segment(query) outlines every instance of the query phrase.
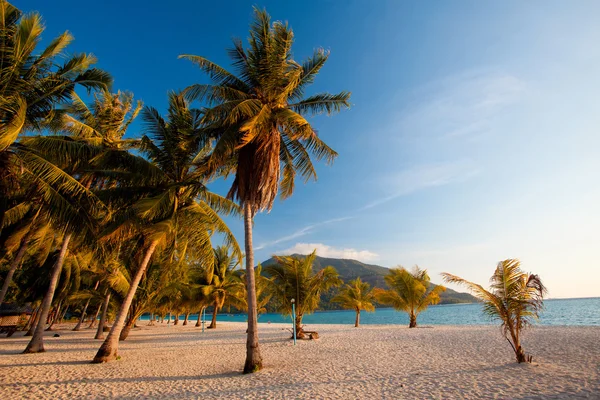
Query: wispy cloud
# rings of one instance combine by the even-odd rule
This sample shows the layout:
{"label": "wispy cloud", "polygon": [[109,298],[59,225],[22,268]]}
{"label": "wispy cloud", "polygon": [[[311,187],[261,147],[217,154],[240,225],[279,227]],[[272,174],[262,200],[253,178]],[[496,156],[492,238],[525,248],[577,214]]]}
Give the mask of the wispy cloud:
{"label": "wispy cloud", "polygon": [[331,219],[324,221],[308,225],[288,235],[284,236],[272,241],[263,243],[255,247],[255,250],[259,250],[300,237],[308,234],[313,232],[316,228],[325,225],[343,221],[348,220],[354,217],[348,216],[346,216],[348,217],[343,217]]}
{"label": "wispy cloud", "polygon": [[278,254],[308,254],[312,252],[316,249],[319,256],[324,257],[332,258],[353,259],[365,262],[370,262],[378,259],[379,255],[373,252],[366,250],[359,250],[351,248],[337,248],[321,243],[296,243],[294,246],[285,250],[278,252]]}
{"label": "wispy cloud", "polygon": [[395,128],[404,136],[429,139],[434,138],[444,139],[451,138],[472,138],[486,133],[493,129],[496,119],[502,116],[504,109],[518,102],[526,88],[526,84],[515,76],[504,72],[485,70],[474,70],[433,82],[416,90],[410,100],[411,105],[404,110]]}
{"label": "wispy cloud", "polygon": [[428,188],[463,182],[477,175],[479,172],[478,168],[470,161],[462,161],[453,163],[422,165],[413,167],[383,179],[383,185],[390,193],[368,203],[361,210],[369,209],[403,196]]}

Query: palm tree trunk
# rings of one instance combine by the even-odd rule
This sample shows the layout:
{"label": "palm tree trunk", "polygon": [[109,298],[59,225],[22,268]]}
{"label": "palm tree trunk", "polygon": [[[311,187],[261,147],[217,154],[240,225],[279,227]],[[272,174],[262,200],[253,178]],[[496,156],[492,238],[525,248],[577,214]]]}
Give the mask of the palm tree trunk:
{"label": "palm tree trunk", "polygon": [[356,316],[355,323],[355,327],[359,327],[360,319],[360,310],[356,310]]}
{"label": "palm tree trunk", "polygon": [[175,315],[174,321],[174,325],[178,325],[179,321],[179,314],[178,311]]}
{"label": "palm tree trunk", "polygon": [[216,320],[218,312],[218,307],[215,302],[215,305],[213,306],[213,310],[211,324],[206,328],[209,329],[216,329],[217,320],[216,322]]}
{"label": "palm tree trunk", "polygon": [[32,336],[39,322],[41,315],[41,304],[38,308],[37,313],[36,311],[35,319],[31,325],[30,325],[29,329],[24,336]]}
{"label": "palm tree trunk", "polygon": [[134,297],[142,277],[145,272],[156,247],[159,241],[155,240],[151,242],[151,243],[142,262],[131,283],[127,294],[121,306],[107,338],[98,351],[92,362],[97,363],[107,362],[117,358],[119,336],[124,325],[126,316]]}
{"label": "palm tree trunk", "polygon": [[409,315],[410,320],[409,324],[409,328],[413,328],[417,327],[417,318],[416,316],[412,311]]}
{"label": "palm tree trunk", "polygon": [[303,330],[302,323],[303,315],[297,313],[295,321],[296,329],[296,338],[299,339],[304,339],[306,336]]}
{"label": "palm tree trunk", "polygon": [[29,331],[35,324],[35,322],[39,313],[40,309],[41,306],[37,306],[34,311],[30,317],[28,321],[23,330]]}
{"label": "palm tree trunk", "polygon": [[78,322],[74,328],[73,327],[73,331],[79,331],[84,320],[86,315],[86,312],[90,302],[90,299],[88,299],[85,304],[84,309],[83,309],[80,317]]}
{"label": "palm tree trunk", "polygon": [[185,326],[188,324],[188,320],[190,312],[189,311],[185,313],[185,317],[182,325]]}
{"label": "palm tree trunk", "polygon": [[40,212],[41,208],[40,207],[30,222],[29,229],[21,241],[20,246],[16,254],[9,267],[9,270],[6,276],[2,287],[0,291],[0,305],[3,303],[9,287],[15,272],[21,263],[24,257],[29,243],[34,233],[34,225],[37,218]]}
{"label": "palm tree trunk", "polygon": [[66,255],[68,246],[72,235],[71,233],[67,233],[64,237],[59,256],[52,269],[50,279],[50,283],[46,294],[43,300],[41,308],[40,317],[31,340],[27,346],[23,353],[33,353],[44,352],[43,338],[45,325],[50,309],[59,278]]}
{"label": "palm tree trunk", "polygon": [[104,337],[103,333],[104,331],[104,327],[106,323],[107,311],[109,306],[111,295],[111,294],[108,288],[105,291],[105,298],[102,307],[102,312],[97,330],[95,337],[95,339],[103,339]]}
{"label": "palm tree trunk", "polygon": [[257,305],[255,281],[254,268],[254,258],[252,240],[252,233],[253,213],[250,202],[245,202],[244,207],[245,252],[246,254],[246,274],[248,317],[248,325],[246,349],[247,349],[246,359],[243,371],[245,373],[252,373],[262,369],[262,358],[260,353],[258,333],[257,316]]}
{"label": "palm tree trunk", "polygon": [[202,314],[204,310],[204,307],[202,307],[199,312],[198,315],[197,321],[195,325],[195,327],[200,327],[201,325]]}
{"label": "palm tree trunk", "polygon": [[135,315],[131,314],[125,326],[121,332],[119,337],[119,341],[123,341],[126,340],[131,330],[134,325],[136,320]]}
{"label": "palm tree trunk", "polygon": [[[77,324],[74,328],[73,331],[79,331],[81,328],[81,326],[85,319],[87,310],[88,307],[91,299],[88,299],[81,314],[80,318]],[[99,283],[99,281],[97,281],[95,285],[94,290],[97,290]]]}
{"label": "palm tree trunk", "polygon": [[98,305],[97,309],[96,310],[95,314],[91,321],[89,326],[86,328],[90,329],[93,328],[96,323],[100,312],[102,307],[100,306],[102,305]]}
{"label": "palm tree trunk", "polygon": [[46,329],[46,331],[50,331],[54,330],[52,328],[54,324],[58,321],[60,317],[60,313],[62,304],[62,300],[60,300],[57,306],[54,310],[51,316],[51,321],[49,321],[50,325]]}

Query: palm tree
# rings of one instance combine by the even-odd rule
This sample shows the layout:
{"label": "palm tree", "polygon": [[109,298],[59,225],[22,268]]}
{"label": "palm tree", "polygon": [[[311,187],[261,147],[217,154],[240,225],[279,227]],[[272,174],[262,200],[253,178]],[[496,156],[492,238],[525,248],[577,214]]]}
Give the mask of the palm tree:
{"label": "palm tree", "polygon": [[212,300],[213,310],[212,320],[207,329],[215,329],[217,325],[216,317],[218,313],[230,298],[237,295],[242,289],[243,285],[235,271],[239,261],[229,254],[229,249],[224,246],[219,246],[214,251],[214,263],[206,268],[207,280],[208,282],[207,291]]}
{"label": "palm tree", "polygon": [[422,270],[416,265],[411,272],[402,267],[393,268],[385,278],[386,283],[390,288],[389,290],[375,289],[375,297],[379,302],[390,305],[397,310],[407,312],[410,320],[409,327],[413,328],[417,326],[417,318],[418,314],[426,309],[429,305],[436,304],[440,301],[440,293],[444,292],[446,288],[440,285],[432,285],[426,270]]}
{"label": "palm tree", "polygon": [[308,256],[273,256],[276,263],[265,267],[265,273],[272,278],[272,286],[273,296],[277,303],[279,312],[292,316],[292,305],[291,300],[295,299],[296,309],[296,316],[295,321],[297,338],[304,338],[305,336],[302,325],[303,316],[313,312],[318,308],[322,292],[323,293],[331,288],[342,284],[337,272],[334,267],[328,266],[317,272],[313,272],[313,266],[316,256],[316,250]]}
{"label": "palm tree", "polygon": [[97,60],[92,54],[76,54],[68,57],[64,51],[73,39],[70,33],[65,32],[50,42],[44,50],[38,49],[44,29],[39,13],[24,14],[5,0],[0,0],[0,58],[2,62],[0,66],[0,231],[1,231],[5,214],[10,205],[11,194],[18,190],[22,174],[33,173],[36,183],[57,184],[56,180],[60,178],[65,179],[58,171],[53,171],[51,166],[15,142],[24,131],[39,130],[54,116],[56,105],[65,102],[78,85],[88,90],[108,88],[112,83],[112,78],[106,72],[91,67]]}
{"label": "palm tree", "polygon": [[139,266],[132,277],[129,289],[122,303],[108,336],[94,358],[95,363],[111,361],[117,358],[119,336],[124,326],[126,317],[140,282],[156,249],[160,247],[174,249],[177,258],[184,259],[188,248],[193,249],[206,260],[212,259],[211,235],[216,232],[222,233],[226,244],[232,246],[237,254],[241,254],[234,237],[217,212],[228,214],[237,212],[237,206],[232,202],[209,191],[206,186],[206,176],[204,170],[193,164],[202,144],[200,111],[189,109],[188,104],[181,94],[169,93],[168,119],[163,119],[155,108],[146,107],[143,111],[146,133],[151,136],[143,136],[141,149],[154,164],[153,177],[147,182],[141,181],[136,177],[130,181],[121,178],[119,187],[105,190],[104,195],[110,198],[118,194],[117,203],[122,202],[125,193],[133,205],[128,204],[116,213],[113,224],[115,228],[108,237],[116,242],[128,238],[139,243],[136,259]]}
{"label": "palm tree", "polygon": [[491,285],[490,291],[486,290],[480,285],[470,282],[459,277],[448,273],[441,273],[446,282],[459,284],[467,286],[477,298],[483,301],[484,312],[491,317],[500,320],[504,336],[511,346],[515,354],[518,363],[532,360],[532,355],[526,356],[520,340],[522,330],[531,324],[535,319],[539,318],[539,314],[543,307],[543,298],[546,293],[546,289],[538,275],[525,273],[520,268],[520,261],[516,259],[508,259],[498,263],[497,267],[490,280]]}
{"label": "palm tree", "polygon": [[373,291],[368,283],[361,281],[360,277],[358,277],[351,281],[343,287],[337,295],[333,297],[331,301],[336,302],[341,304],[343,308],[356,310],[355,327],[359,327],[361,309],[370,312],[376,311],[373,302],[375,299]]}
{"label": "palm tree", "polygon": [[236,172],[228,197],[239,201],[244,211],[246,270],[249,312],[248,317],[247,351],[244,374],[259,370],[262,365],[257,332],[257,307],[254,277],[254,257],[252,245],[252,227],[255,214],[266,209],[270,210],[279,190],[283,199],[293,194],[296,172],[306,180],[317,176],[309,153],[319,160],[324,158],[330,163],[338,155],[321,140],[303,115],[331,114],[349,106],[350,92],[336,94],[320,93],[304,98],[305,92],[327,60],[330,53],[320,49],[301,64],[292,59],[293,32],[287,24],[277,21],[272,24],[267,11],[255,9],[255,19],[250,28],[249,47],[244,49],[241,39],[234,39],[232,48],[228,53],[237,72],[237,76],[203,57],[191,55],[180,55],[196,64],[211,78],[212,84],[195,84],[185,90],[188,98],[207,102],[210,108],[206,110],[205,120],[208,130],[217,141],[209,163],[214,168],[230,168]]}

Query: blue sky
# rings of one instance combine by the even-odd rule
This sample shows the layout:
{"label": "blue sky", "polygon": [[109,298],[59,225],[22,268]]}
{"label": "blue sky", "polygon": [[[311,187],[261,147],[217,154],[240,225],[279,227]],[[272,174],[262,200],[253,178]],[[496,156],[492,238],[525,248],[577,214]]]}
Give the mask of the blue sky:
{"label": "blue sky", "polygon": [[[540,274],[554,297],[599,296],[600,190],[600,46],[599,1],[412,2],[390,1],[252,1],[208,2],[186,1],[101,1],[87,7],[80,1],[15,1],[20,9],[41,11],[47,25],[46,40],[67,29],[77,38],[69,50],[92,52],[99,58],[99,66],[114,74],[116,89],[132,91],[139,100],[164,111],[167,91],[207,80],[196,67],[176,56],[185,53],[203,55],[228,68],[226,52],[234,36],[246,38],[253,5],[265,6],[274,19],[288,20],[296,35],[294,54],[300,61],[319,46],[331,50],[331,57],[314,85],[313,91],[352,91],[352,109],[332,117],[321,117],[311,120],[323,139],[341,154],[332,166],[318,165],[319,181],[298,186],[292,199],[276,203],[272,213],[257,216],[254,233],[257,260],[264,260],[274,253],[306,252],[316,248],[321,256],[353,258],[389,267],[418,265],[428,269],[434,281],[440,281],[438,273],[445,271],[485,284],[499,259],[520,258],[525,270]],[[242,220],[229,220],[235,234],[243,241]],[[224,194],[228,183],[218,181],[212,189]],[[134,135],[141,129],[138,123],[131,128]]]}

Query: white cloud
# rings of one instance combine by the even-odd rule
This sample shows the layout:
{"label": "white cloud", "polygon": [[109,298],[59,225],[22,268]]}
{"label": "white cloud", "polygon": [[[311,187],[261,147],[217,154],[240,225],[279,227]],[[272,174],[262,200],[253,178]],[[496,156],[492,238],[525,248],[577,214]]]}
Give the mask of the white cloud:
{"label": "white cloud", "polygon": [[378,259],[379,255],[373,252],[366,250],[359,250],[351,248],[337,248],[320,243],[297,243],[296,245],[288,249],[278,252],[278,254],[308,254],[317,249],[317,255],[322,257],[333,258],[352,259],[364,262],[370,262]]}

